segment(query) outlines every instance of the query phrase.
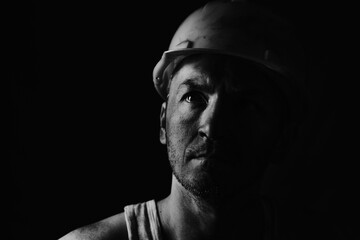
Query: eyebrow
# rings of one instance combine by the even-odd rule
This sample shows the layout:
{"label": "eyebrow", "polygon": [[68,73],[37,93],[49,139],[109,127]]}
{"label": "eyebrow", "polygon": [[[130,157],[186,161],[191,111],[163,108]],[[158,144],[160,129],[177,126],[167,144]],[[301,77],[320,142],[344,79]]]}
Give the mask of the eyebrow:
{"label": "eyebrow", "polygon": [[200,81],[198,77],[194,77],[196,78],[190,78],[186,80],[180,84],[178,89],[179,89],[183,86],[186,86],[190,88],[191,89],[195,89],[200,91],[209,92],[213,91],[213,86],[209,84],[203,84],[199,83]]}

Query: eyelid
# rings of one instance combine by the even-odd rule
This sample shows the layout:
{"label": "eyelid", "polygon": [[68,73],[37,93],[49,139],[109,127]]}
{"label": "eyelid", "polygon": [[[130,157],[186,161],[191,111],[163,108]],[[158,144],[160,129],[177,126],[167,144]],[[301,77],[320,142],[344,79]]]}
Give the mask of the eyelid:
{"label": "eyelid", "polygon": [[186,100],[186,98],[192,95],[196,95],[200,97],[201,98],[203,102],[207,104],[208,100],[208,99],[205,94],[202,93],[202,92],[195,90],[191,90],[193,91],[186,92],[181,99],[184,100]]}

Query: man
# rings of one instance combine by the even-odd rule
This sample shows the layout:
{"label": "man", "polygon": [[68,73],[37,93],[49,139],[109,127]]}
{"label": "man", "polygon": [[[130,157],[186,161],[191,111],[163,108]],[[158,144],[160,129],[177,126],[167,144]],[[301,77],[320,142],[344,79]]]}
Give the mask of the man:
{"label": "man", "polygon": [[[293,139],[297,128],[304,117],[305,101],[303,86],[303,55],[289,24],[258,5],[242,2],[212,2],[191,14],[181,25],[172,39],[169,50],[165,52],[153,72],[155,88],[163,99],[160,116],[160,142],[167,146],[168,157],[173,173],[170,195],[161,201],[151,201],[126,206],[124,212],[85,227],[73,231],[60,239],[169,239],[278,239],[276,219],[272,204],[258,194],[264,173],[269,163],[281,161]],[[283,234],[282,238],[289,239]]]}

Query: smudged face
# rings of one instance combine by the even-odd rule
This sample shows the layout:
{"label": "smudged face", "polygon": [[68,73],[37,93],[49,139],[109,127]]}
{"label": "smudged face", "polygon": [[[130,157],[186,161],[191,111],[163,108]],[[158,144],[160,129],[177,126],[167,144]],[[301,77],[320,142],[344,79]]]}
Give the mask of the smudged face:
{"label": "smudged face", "polygon": [[187,57],[173,75],[166,104],[163,108],[162,115],[163,122],[162,127],[165,137],[160,141],[167,145],[168,155],[173,172],[178,181],[184,188],[197,197],[208,198],[220,195],[228,196],[236,193],[252,185],[263,171],[266,165],[267,158],[278,141],[281,122],[280,118],[281,104],[276,92],[267,78],[256,69],[242,66],[230,59],[207,55]]}

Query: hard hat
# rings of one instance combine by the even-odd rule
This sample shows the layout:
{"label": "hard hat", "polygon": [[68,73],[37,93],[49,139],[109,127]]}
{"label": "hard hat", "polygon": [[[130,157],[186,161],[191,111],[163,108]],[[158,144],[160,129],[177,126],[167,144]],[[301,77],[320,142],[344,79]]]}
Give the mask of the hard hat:
{"label": "hard hat", "polygon": [[190,55],[201,53],[223,54],[238,57],[256,65],[261,69],[273,73],[277,76],[274,79],[287,98],[291,107],[291,111],[299,113],[303,104],[303,96],[299,96],[303,93],[304,83],[303,84],[305,65],[304,54],[291,25],[288,22],[272,13],[269,9],[255,4],[244,1],[221,2],[213,1],[195,11],[186,18],[176,31],[172,39],[168,50],[164,52],[160,60],[155,67],[153,71],[153,79],[155,87],[162,98],[166,99],[169,80],[172,71],[180,60]]}

